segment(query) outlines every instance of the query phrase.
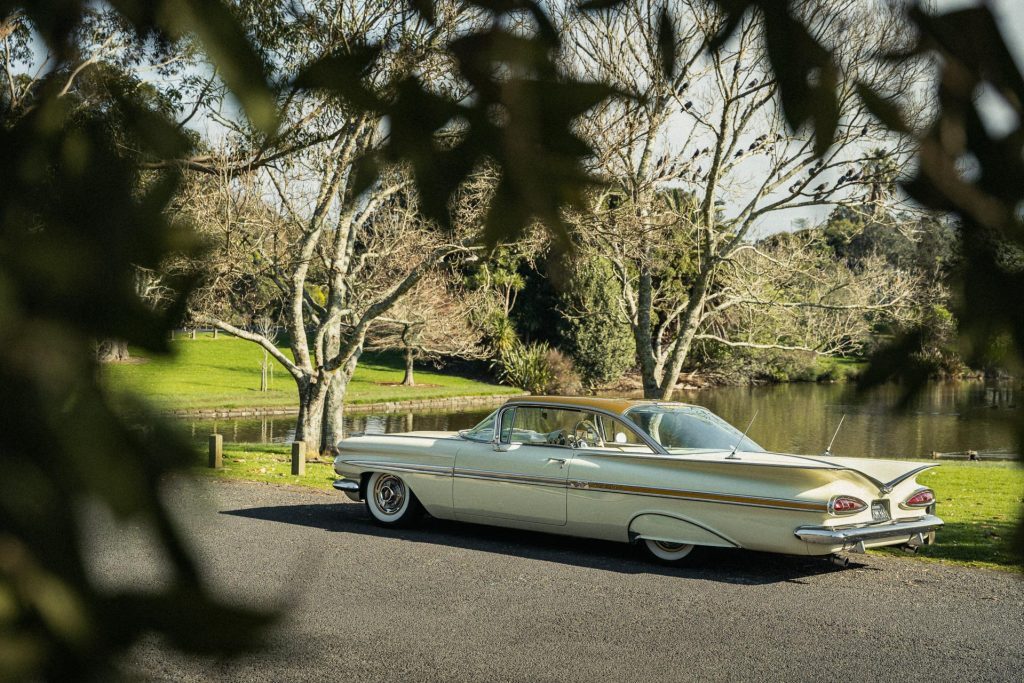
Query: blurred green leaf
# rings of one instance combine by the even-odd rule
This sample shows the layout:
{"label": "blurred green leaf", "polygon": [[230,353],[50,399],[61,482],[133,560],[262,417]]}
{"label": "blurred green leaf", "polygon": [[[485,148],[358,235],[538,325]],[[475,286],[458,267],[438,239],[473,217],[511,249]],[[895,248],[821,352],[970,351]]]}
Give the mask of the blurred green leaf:
{"label": "blurred green leaf", "polygon": [[594,11],[607,9],[616,7],[624,4],[625,0],[587,0],[578,4],[579,9],[586,11]]}
{"label": "blurred green leaf", "polygon": [[434,0],[407,0],[408,4],[425,19],[432,24],[436,21],[435,3]]}
{"label": "blurred green leaf", "polygon": [[793,13],[793,6],[788,0],[713,0],[725,12],[726,20],[722,30],[711,43],[710,50],[719,49],[738,27],[745,13],[758,10],[764,23],[764,37],[770,62],[778,83],[783,112],[790,129],[797,130],[809,123],[814,129],[814,152],[821,157],[834,142],[840,115],[837,92],[838,72],[830,51],[815,39],[804,24]]}
{"label": "blurred green leaf", "polygon": [[872,114],[892,131],[906,134],[912,132],[905,122],[902,115],[897,106],[871,89],[867,84],[857,82],[856,87],[858,95]]}
{"label": "blurred green leaf", "polygon": [[174,35],[179,36],[191,33],[197,36],[228,86],[237,97],[252,124],[267,133],[273,133],[278,124],[275,98],[268,87],[268,69],[263,59],[255,50],[228,7],[219,0],[163,0],[159,16],[162,25],[168,27]]}
{"label": "blurred green leaf", "polygon": [[673,23],[668,8],[664,7],[660,15],[658,30],[658,51],[662,66],[662,70],[666,79],[671,80],[675,78],[676,65],[675,33]]}
{"label": "blurred green leaf", "polygon": [[363,81],[369,74],[371,66],[375,63],[381,53],[381,46],[359,46],[347,51],[334,53],[321,58],[301,69],[295,81],[296,88],[328,90],[335,93],[355,107],[369,111],[381,111],[385,109],[385,103],[374,93],[364,85]]}

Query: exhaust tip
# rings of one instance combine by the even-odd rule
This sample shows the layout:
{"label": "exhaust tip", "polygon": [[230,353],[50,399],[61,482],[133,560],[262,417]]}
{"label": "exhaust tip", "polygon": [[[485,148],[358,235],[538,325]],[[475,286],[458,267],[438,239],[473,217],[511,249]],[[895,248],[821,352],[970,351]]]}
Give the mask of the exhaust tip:
{"label": "exhaust tip", "polygon": [[830,563],[836,566],[843,568],[847,568],[849,564],[849,557],[834,554],[829,556]]}

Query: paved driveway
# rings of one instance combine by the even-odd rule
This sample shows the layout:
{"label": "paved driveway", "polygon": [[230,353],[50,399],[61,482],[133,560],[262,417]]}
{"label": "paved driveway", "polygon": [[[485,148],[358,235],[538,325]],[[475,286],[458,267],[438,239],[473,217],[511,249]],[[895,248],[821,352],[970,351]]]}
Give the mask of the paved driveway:
{"label": "paved driveway", "polygon": [[[362,507],[339,495],[230,482],[177,490],[184,522],[210,569],[212,582],[240,603],[288,607],[287,615],[271,636],[269,647],[232,663],[183,658],[148,640],[129,655],[129,666],[153,678],[180,681],[453,680],[463,681],[920,680],[1024,680],[1024,583],[1018,575],[898,559],[855,556],[857,565],[841,570],[824,561],[735,551],[714,553],[701,569],[666,569],[647,563],[629,546],[429,520],[413,531],[382,530],[370,524]],[[128,528],[102,532],[96,542],[96,571],[113,583],[160,581],[158,557]]]}

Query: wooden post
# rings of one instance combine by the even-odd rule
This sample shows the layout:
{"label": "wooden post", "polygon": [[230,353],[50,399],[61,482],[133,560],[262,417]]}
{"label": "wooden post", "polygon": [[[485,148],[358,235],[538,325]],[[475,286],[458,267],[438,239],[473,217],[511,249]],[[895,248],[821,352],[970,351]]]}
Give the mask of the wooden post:
{"label": "wooden post", "polygon": [[291,474],[294,476],[302,476],[305,474],[306,456],[306,443],[303,441],[294,441],[292,445]]}
{"label": "wooden post", "polygon": [[209,437],[209,468],[222,468],[223,464],[223,436],[220,434],[211,434]]}

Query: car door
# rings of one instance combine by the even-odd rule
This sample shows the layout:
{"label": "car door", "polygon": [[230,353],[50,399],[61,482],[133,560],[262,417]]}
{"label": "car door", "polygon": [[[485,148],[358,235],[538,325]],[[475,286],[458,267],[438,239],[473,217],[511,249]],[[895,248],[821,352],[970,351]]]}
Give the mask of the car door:
{"label": "car door", "polygon": [[570,462],[573,456],[572,437],[574,428],[585,416],[579,411],[541,406],[513,406],[502,411],[499,437],[496,443],[474,443],[463,446],[457,454],[453,486],[453,500],[456,516],[465,518],[486,517],[564,526],[566,519],[567,482]]}

